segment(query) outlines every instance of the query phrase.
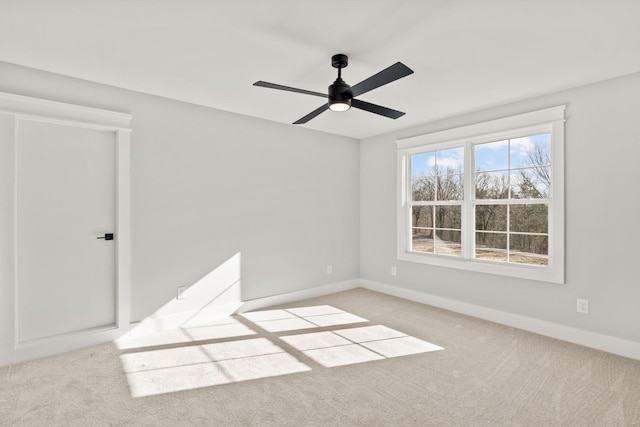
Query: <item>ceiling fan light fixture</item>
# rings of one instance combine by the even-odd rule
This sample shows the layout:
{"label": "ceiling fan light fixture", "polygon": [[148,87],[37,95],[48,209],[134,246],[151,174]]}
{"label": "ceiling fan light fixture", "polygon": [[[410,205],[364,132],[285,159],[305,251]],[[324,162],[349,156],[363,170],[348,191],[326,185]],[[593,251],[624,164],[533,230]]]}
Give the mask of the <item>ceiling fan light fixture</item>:
{"label": "ceiling fan light fixture", "polygon": [[328,101],[329,109],[333,111],[346,111],[351,108],[351,104],[352,94],[351,96],[350,86],[339,77],[334,83],[328,87]]}
{"label": "ceiling fan light fixture", "polygon": [[330,102],[329,107],[330,110],[340,112],[349,110],[351,107],[350,99],[345,101],[338,101]]}

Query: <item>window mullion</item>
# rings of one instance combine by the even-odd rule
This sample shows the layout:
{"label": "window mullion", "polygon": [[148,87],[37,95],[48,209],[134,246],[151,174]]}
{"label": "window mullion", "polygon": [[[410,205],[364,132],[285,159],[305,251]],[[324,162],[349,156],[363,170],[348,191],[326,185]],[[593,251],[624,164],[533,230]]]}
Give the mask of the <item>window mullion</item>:
{"label": "window mullion", "polygon": [[473,145],[467,142],[464,146],[464,191],[462,211],[462,259],[471,259],[474,257],[475,239],[475,225],[474,210],[475,188],[475,173],[474,166],[475,162],[473,152]]}
{"label": "window mullion", "polygon": [[507,205],[506,226],[507,234],[506,245],[507,263],[511,262],[511,217],[510,219],[511,211],[511,204],[513,191],[512,174],[512,170],[511,159],[512,155],[511,150],[512,141],[513,140],[509,139],[508,146],[508,156],[507,160],[508,166],[508,174],[507,181],[508,185],[507,200],[508,204]]}
{"label": "window mullion", "polygon": [[413,198],[413,178],[412,167],[413,169],[412,159],[409,154],[406,158],[407,167],[405,173],[406,173],[405,178],[407,185],[405,185],[405,192],[404,196],[407,203],[408,209],[404,212],[406,224],[404,228],[405,238],[405,243],[404,250],[406,251],[411,249],[413,232],[412,224]]}

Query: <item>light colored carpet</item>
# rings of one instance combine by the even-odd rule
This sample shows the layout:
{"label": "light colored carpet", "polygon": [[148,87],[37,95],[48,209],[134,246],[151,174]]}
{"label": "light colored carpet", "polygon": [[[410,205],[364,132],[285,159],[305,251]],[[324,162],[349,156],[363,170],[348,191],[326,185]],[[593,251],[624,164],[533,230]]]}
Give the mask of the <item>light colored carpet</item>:
{"label": "light colored carpet", "polygon": [[640,362],[362,289],[357,289],[278,307],[285,310],[267,310],[171,334],[162,334],[117,345],[111,343],[0,368],[0,426],[17,426],[425,426],[640,426]]}

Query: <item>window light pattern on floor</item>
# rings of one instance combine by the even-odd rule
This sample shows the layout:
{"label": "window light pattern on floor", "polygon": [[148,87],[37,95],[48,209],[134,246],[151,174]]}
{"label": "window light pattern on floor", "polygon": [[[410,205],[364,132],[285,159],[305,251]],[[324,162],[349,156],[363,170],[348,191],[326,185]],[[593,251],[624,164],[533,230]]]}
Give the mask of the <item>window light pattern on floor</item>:
{"label": "window light pattern on floor", "polygon": [[281,337],[281,339],[318,363],[326,367],[331,367],[401,356],[440,350],[444,349],[438,346],[407,335],[381,325],[363,327]]}
{"label": "window light pattern on floor", "polygon": [[131,335],[123,339],[118,340],[116,344],[120,350],[157,346],[168,345],[182,343],[186,344],[193,342],[207,340],[232,338],[243,336],[256,335],[256,332],[232,317],[221,319],[208,322],[208,324],[200,326],[139,335]]}
{"label": "window light pattern on floor", "polygon": [[133,397],[140,397],[249,380],[307,371],[312,369],[264,337],[251,339],[148,351],[125,354],[120,357],[128,379]]}
{"label": "window light pattern on floor", "polygon": [[242,316],[268,332],[278,332],[323,327],[337,325],[343,325],[362,322],[367,322],[367,320],[331,306],[317,306],[275,310],[259,311],[242,314]]}
{"label": "window light pattern on floor", "polygon": [[[280,336],[280,339],[321,365],[327,367],[332,367],[440,350],[443,348],[381,325],[376,325],[292,335]],[[261,311],[242,314],[242,316],[269,332],[278,332],[344,325],[367,322],[368,320],[328,305]]]}
{"label": "window light pattern on floor", "polygon": [[438,346],[381,325],[371,325],[368,320],[328,305],[251,312],[195,327],[138,336],[119,341],[118,345],[122,352],[120,358],[133,397],[141,397],[309,371],[316,364],[327,368],[441,350]]}

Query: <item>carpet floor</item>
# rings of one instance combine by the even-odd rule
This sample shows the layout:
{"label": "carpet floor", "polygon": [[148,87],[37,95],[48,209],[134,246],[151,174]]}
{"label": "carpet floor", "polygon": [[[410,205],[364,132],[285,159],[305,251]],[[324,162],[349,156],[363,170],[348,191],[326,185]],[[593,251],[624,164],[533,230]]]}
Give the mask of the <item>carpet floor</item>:
{"label": "carpet floor", "polygon": [[640,361],[633,360],[367,290],[355,289],[263,310],[176,331],[136,337],[0,368],[0,426],[455,426],[640,426]]}

